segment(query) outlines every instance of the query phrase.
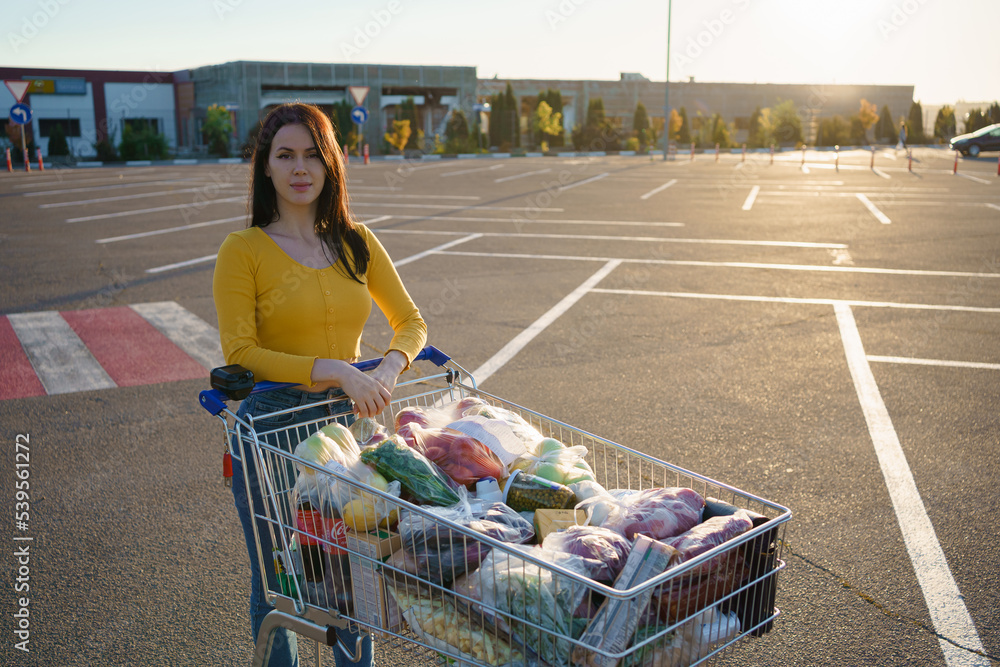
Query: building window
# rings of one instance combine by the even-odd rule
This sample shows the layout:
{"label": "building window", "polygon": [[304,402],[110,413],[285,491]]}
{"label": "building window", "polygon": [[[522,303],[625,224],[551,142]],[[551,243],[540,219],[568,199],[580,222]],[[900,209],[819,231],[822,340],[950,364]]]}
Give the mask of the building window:
{"label": "building window", "polygon": [[56,126],[61,126],[65,137],[80,137],[80,120],[71,118],[66,119],[60,118],[45,118],[39,120],[39,128],[40,136],[44,138],[49,137],[51,133]]}
{"label": "building window", "polygon": [[126,127],[137,132],[150,127],[155,133],[159,134],[159,119],[151,118],[123,118],[124,127]]}

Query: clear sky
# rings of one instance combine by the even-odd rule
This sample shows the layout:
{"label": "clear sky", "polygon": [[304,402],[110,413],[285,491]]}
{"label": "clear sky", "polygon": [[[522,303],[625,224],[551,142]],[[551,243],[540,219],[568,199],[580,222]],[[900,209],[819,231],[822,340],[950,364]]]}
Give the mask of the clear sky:
{"label": "clear sky", "polygon": [[[5,0],[0,65],[61,68],[170,71],[235,60],[457,65],[476,66],[481,78],[618,79],[621,72],[635,72],[662,82],[666,73],[667,0],[514,0],[483,2],[452,0],[298,0],[178,0],[149,2],[114,0]],[[805,83],[866,83],[915,85],[915,98],[927,104],[1000,100],[1000,0],[672,0],[670,81]]]}

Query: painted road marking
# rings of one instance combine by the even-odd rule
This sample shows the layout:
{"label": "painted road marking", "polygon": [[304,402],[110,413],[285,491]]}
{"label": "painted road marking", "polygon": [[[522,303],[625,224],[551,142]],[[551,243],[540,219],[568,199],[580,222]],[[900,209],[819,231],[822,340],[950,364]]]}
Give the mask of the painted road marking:
{"label": "painted road marking", "polygon": [[195,208],[199,209],[210,204],[217,204],[237,202],[245,202],[247,196],[212,199],[196,203],[179,204],[143,209],[131,210],[105,214],[100,214],[67,219],[66,222],[71,223],[116,218],[172,210]]}
{"label": "painted road marking", "polygon": [[0,400],[45,395],[45,390],[38,378],[12,326],[7,317],[0,317]]}
{"label": "painted road marking", "polygon": [[0,316],[0,400],[192,379],[205,378],[209,370],[224,364],[218,330],[175,302],[171,301],[75,311],[23,313]]}
{"label": "painted road marking", "polygon": [[671,180],[644,194],[640,196],[640,199],[645,200],[677,183],[677,179],[671,179]]}
{"label": "painted road marking", "polygon": [[753,186],[748,195],[742,206],[742,210],[747,211],[751,210],[754,203],[760,190],[760,186],[758,185]]}
{"label": "painted road marking", "polygon": [[859,193],[855,193],[856,198],[862,203],[877,220],[883,224],[891,224],[891,220],[872,203],[865,194]]}
{"label": "painted road marking", "polygon": [[619,265],[619,261],[613,260],[608,262],[599,270],[540,317],[526,329],[516,336],[481,366],[471,373],[476,380],[477,385],[481,384],[502,367],[547,327],[570,308]]}
{"label": "painted road marking", "polygon": [[517,224],[568,224],[572,225],[627,226],[670,227],[683,227],[686,223],[672,222],[654,222],[609,220],[549,219],[538,219],[474,217],[440,216],[393,215],[393,218],[421,220],[436,220],[470,222],[505,222]]}
{"label": "painted road marking", "polygon": [[133,386],[191,379],[204,378],[206,373],[205,369],[131,308],[127,306],[62,312],[62,316],[117,386]]}
{"label": "painted road marking", "polygon": [[147,269],[144,273],[151,274],[161,273],[175,269],[182,268],[212,261],[217,257],[217,253],[204,256],[198,258]]}
{"label": "painted road marking", "polygon": [[[80,188],[71,188],[56,190],[42,191],[23,193],[22,196],[27,197],[35,197],[62,194],[66,194],[120,189],[147,186],[180,183],[202,180],[197,178],[178,179],[131,182]],[[91,182],[102,182],[109,179],[99,179]],[[87,181],[73,181],[72,183],[89,182]],[[33,186],[15,186],[18,187],[34,187]]]}
{"label": "painted road marking", "polygon": [[352,193],[352,199],[356,197],[394,198],[413,198],[436,199],[480,200],[481,196],[461,195],[439,195],[403,194],[362,193]]}
{"label": "painted road marking", "polygon": [[506,166],[503,164],[498,164],[493,166],[459,170],[458,171],[448,172],[440,174],[440,177],[448,177],[467,174],[476,172],[496,170]]}
{"label": "painted road marking", "polygon": [[173,227],[160,229],[124,235],[99,239],[94,242],[98,244],[105,244],[177,232],[193,229],[238,221],[246,220],[246,215],[232,217]]}
{"label": "painted road marking", "polygon": [[404,208],[422,208],[439,209],[453,207],[458,207],[464,210],[486,210],[505,211],[528,212],[544,211],[563,212],[564,209],[560,208],[524,207],[505,207],[470,205],[463,205],[448,203],[442,203],[441,205],[421,204],[397,203],[371,202],[359,202],[355,201],[350,206],[355,207],[362,206]]}
{"label": "painted road marking", "polygon": [[394,266],[399,267],[455,246],[481,237],[483,234],[474,233],[466,236],[460,239],[453,240],[394,262]]}
{"label": "painted road marking", "polygon": [[987,185],[991,185],[992,181],[987,180],[983,179],[964,173],[959,172],[954,175],[956,175],[981,184]]}
{"label": "painted road marking", "polygon": [[964,306],[941,304],[923,304],[888,302],[876,302],[856,300],[757,296],[753,295],[732,295],[642,290],[595,288],[593,292],[624,295],[655,296],[677,298],[683,298],[753,302],[781,303],[803,305],[821,305],[828,306],[845,305],[853,307],[863,307],[920,310],[931,310],[988,313],[993,314],[1000,313],[1000,308]]}
{"label": "painted road marking", "polygon": [[556,191],[560,193],[567,190],[602,179],[610,175],[609,171],[589,178],[566,185],[560,186]]}
{"label": "painted road marking", "polygon": [[545,169],[537,170],[500,178],[494,180],[495,183],[505,182],[514,180],[533,175],[536,175],[550,172],[551,171],[550,167]]}
{"label": "painted road marking", "polygon": [[123,195],[65,202],[61,202],[44,204],[40,204],[39,208],[44,209],[65,207],[125,200],[200,192],[205,192],[207,188],[212,187],[223,189],[242,189],[246,187],[241,184],[222,185],[216,184],[206,186],[180,189],[176,190],[160,191],[145,193],[139,193],[128,195]]}
{"label": "painted road marking", "polygon": [[871,362],[922,365],[946,367],[967,368],[979,369],[1000,370],[1000,363],[992,363],[957,361],[901,357],[890,356],[868,355],[867,360]]}
{"label": "painted road marking", "polygon": [[134,304],[130,307],[208,371],[225,364],[218,331],[200,318],[173,301]]}
{"label": "painted road marking", "polygon": [[46,393],[50,395],[115,387],[115,383],[94,357],[80,338],[57,311],[44,311],[32,313],[10,314],[8,319]]}
{"label": "painted road marking", "polygon": [[597,261],[604,262],[618,259],[625,263],[722,268],[742,268],[787,271],[804,271],[925,276],[930,277],[996,279],[1000,278],[1000,273],[952,272],[948,271],[895,269],[870,267],[815,265],[808,264],[804,265],[765,263],[693,260],[676,260],[633,258],[618,258],[603,256],[589,256],[513,253],[468,252],[463,251],[449,251],[441,254],[448,254],[503,258],[584,261]]}
{"label": "painted road marking", "polygon": [[43,182],[32,179],[30,183],[14,185],[14,188],[22,189],[51,186],[75,186],[87,183],[107,183],[107,185],[67,189],[42,191],[22,193],[25,197],[42,196],[50,194],[60,194],[71,192],[93,191],[174,183],[204,180],[204,177],[190,177],[180,178],[181,174],[161,174],[151,180],[135,180],[131,179],[127,181],[116,176],[98,178],[80,179],[58,178]]}
{"label": "painted road marking", "polygon": [[990,203],[986,203],[985,206],[1000,211],[1000,205]]}
{"label": "painted road marking", "polygon": [[871,167],[872,172],[881,177],[888,180],[891,180],[891,176],[877,167]]}
{"label": "painted road marking", "polygon": [[862,342],[850,306],[840,303],[835,306],[836,316],[852,378],[906,546],[935,628],[940,635],[939,644],[944,654],[947,665],[980,665],[987,667],[992,663],[988,658],[970,653],[984,649],[952,574],[920,495],[890,417],[866,358]]}

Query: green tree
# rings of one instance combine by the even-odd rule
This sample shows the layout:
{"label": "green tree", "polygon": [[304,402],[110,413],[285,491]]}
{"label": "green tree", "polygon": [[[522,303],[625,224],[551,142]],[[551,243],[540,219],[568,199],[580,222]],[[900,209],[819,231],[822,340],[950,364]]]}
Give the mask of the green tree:
{"label": "green tree", "polygon": [[761,107],[757,106],[750,116],[748,124],[748,138],[747,143],[748,147],[755,148],[763,147],[760,119],[761,117]]}
{"label": "green tree", "polygon": [[[644,150],[647,144],[649,121],[648,115],[645,107],[640,100],[636,106],[633,117],[633,129],[638,140],[639,149]],[[671,113],[672,117],[674,113],[672,109]]]}
{"label": "green tree", "polygon": [[879,119],[879,115],[877,111],[877,105],[862,98],[860,102],[860,107],[857,116],[862,128],[860,144],[868,144],[867,131],[877,123]]}
{"label": "green tree", "polygon": [[847,145],[850,140],[850,126],[840,115],[836,115],[828,118],[821,118],[819,121],[816,146],[842,146]]}
{"label": "green tree", "polygon": [[934,136],[946,142],[956,135],[956,125],[955,112],[954,108],[948,105],[944,105],[939,110],[935,119],[934,132]]}
{"label": "green tree", "polygon": [[507,127],[508,135],[511,145],[515,147],[520,147],[520,114],[518,106],[518,102],[513,92],[512,85],[508,82],[506,87],[505,94],[506,99],[505,105],[509,118]]}
{"label": "green tree", "polygon": [[208,148],[209,153],[223,157],[229,157],[230,139],[234,130],[229,111],[220,105],[210,105],[207,110],[206,118],[202,126],[203,139]]}
{"label": "green tree", "polygon": [[62,123],[58,123],[54,125],[49,133],[48,154],[50,157],[55,156],[69,156],[69,147],[65,132]]}
{"label": "green tree", "polygon": [[551,107],[545,100],[538,104],[532,119],[532,127],[535,133],[542,138],[540,142],[541,150],[546,153],[549,148],[549,138],[561,134],[562,129],[561,118],[561,114],[557,112],[554,113]]}
{"label": "green tree", "polygon": [[118,148],[118,152],[123,160],[153,160],[166,159],[168,152],[168,146],[165,135],[160,134],[148,123],[142,123],[135,127],[129,123],[125,123],[122,129],[122,138]]}
{"label": "green tree", "polygon": [[926,142],[923,126],[923,116],[921,103],[915,100],[911,105],[906,123],[907,137],[907,144],[921,144]]}
{"label": "green tree", "polygon": [[422,148],[424,134],[420,127],[418,119],[418,114],[414,100],[412,96],[404,99],[397,107],[396,119],[409,121],[409,125],[411,132],[405,145],[404,149],[413,150],[418,150]]}
{"label": "green tree", "polygon": [[851,145],[862,146],[868,144],[866,131],[863,120],[859,114],[855,114],[850,117],[849,122],[850,126],[849,133],[849,142]]}
{"label": "green tree", "polygon": [[543,137],[541,133],[536,130],[534,134],[535,144],[539,145],[543,140],[547,141],[550,147],[563,146],[565,142],[564,140],[563,113],[563,103],[561,93],[558,89],[549,89],[539,93],[537,100],[537,106],[544,102],[549,105],[553,117],[559,116],[559,126],[556,132]]}
{"label": "green tree", "polygon": [[883,105],[877,122],[874,127],[874,140],[893,144],[897,142],[898,136],[891,112],[887,105]]}
{"label": "green tree", "polygon": [[392,123],[392,133],[386,132],[383,137],[387,143],[401,153],[404,151],[412,133],[409,120],[394,120]]}
{"label": "green tree", "polygon": [[1000,123],[1000,103],[994,102],[989,106],[986,114],[989,119],[990,124]]}
{"label": "green tree", "polygon": [[712,127],[711,141],[715,144],[718,144],[720,148],[730,148],[732,145],[729,129],[725,122],[722,118],[720,114],[714,114],[710,123]]}
{"label": "green tree", "polygon": [[453,110],[448,119],[445,129],[446,142],[445,147],[445,152],[452,153],[458,153],[467,152],[469,145],[469,131],[468,122],[463,110],[459,108]]}
{"label": "green tree", "polygon": [[691,143],[691,129],[685,107],[682,106],[679,111],[679,114],[681,118],[681,124],[677,136],[677,141],[679,145],[687,145]]}
{"label": "green tree", "polygon": [[802,122],[793,100],[785,100],[780,102],[772,109],[771,114],[773,126],[773,134],[775,143],[782,145],[788,145],[797,146],[803,142]]}
{"label": "green tree", "polygon": [[980,109],[973,109],[966,115],[965,128],[964,132],[967,133],[973,132],[991,124],[989,117]]}

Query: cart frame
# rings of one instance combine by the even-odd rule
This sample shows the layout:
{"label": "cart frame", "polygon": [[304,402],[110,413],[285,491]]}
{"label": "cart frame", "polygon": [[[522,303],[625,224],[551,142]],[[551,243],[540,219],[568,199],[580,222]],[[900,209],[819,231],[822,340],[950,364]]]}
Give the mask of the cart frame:
{"label": "cart frame", "polygon": [[[330,601],[331,582],[326,582],[326,599],[303,582],[299,572],[291,572],[292,590],[267,590],[268,601],[276,608],[267,616],[256,640],[254,666],[267,664],[275,629],[283,627],[317,642],[317,666],[320,660],[319,644],[335,647],[356,662],[362,639],[353,647],[343,645],[335,630],[347,628],[377,635],[383,640],[458,664],[488,666],[497,662],[482,662],[420,629],[407,630],[405,622],[387,626],[360,613],[362,606],[381,605],[381,622],[401,589],[419,589],[443,608],[452,608],[474,628],[480,628],[499,645],[505,639],[519,664],[544,664],[525,639],[537,636],[540,647],[585,650],[593,653],[593,664],[651,665],[698,664],[720,656],[746,636],[759,636],[769,631],[780,612],[774,607],[777,573],[785,567],[782,555],[785,525],[792,518],[790,509],[613,442],[480,390],[471,374],[435,347],[427,346],[414,361],[428,360],[438,367],[433,374],[398,383],[391,403],[378,419],[391,432],[395,414],[404,407],[430,407],[472,396],[517,414],[545,436],[588,448],[587,460],[603,487],[636,490],[663,487],[686,487],[762,517],[752,530],[631,588],[618,590],[436,515],[432,511],[313,464],[269,442],[296,428],[316,430],[343,415],[297,423],[290,428],[256,432],[253,418],[241,419],[225,402],[246,396],[217,388],[199,394],[200,405],[224,423],[228,451],[236,465],[256,467],[264,506],[256,507],[245,479],[262,575],[270,554],[263,554],[256,520],[266,521],[275,550],[281,552],[283,562],[313,567],[303,550],[306,542],[375,573],[381,591],[370,599],[367,591],[358,598],[355,577],[327,575],[345,589],[353,584],[356,600],[346,608]],[[352,497],[393,506],[462,539],[490,546],[493,554],[552,577],[558,590],[569,589],[583,601],[620,600],[632,614],[646,608],[649,598],[694,577],[712,563],[740,561],[741,578],[724,591],[719,587],[695,608],[667,609],[667,618],[656,620],[655,631],[624,651],[588,646],[566,633],[553,630],[496,603],[491,605],[345,545],[345,541],[294,518],[292,479],[287,472],[290,466],[328,476]],[[738,631],[714,638],[706,622],[698,635],[696,624],[718,609],[739,618]],[[664,643],[689,634],[701,643],[682,663],[664,662]],[[278,411],[256,419],[293,413],[304,408],[342,401],[343,396],[307,406]],[[250,392],[256,394],[292,385],[260,381]],[[251,444],[252,460],[245,460],[233,443],[241,439]],[[361,371],[375,369],[380,359],[355,364]]]}

